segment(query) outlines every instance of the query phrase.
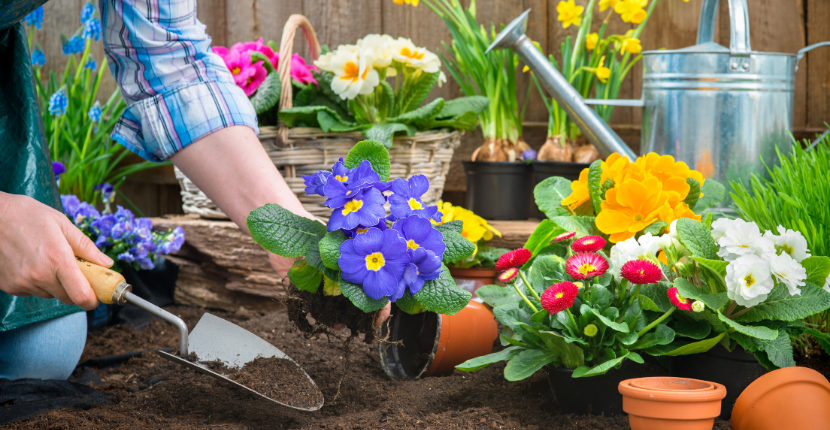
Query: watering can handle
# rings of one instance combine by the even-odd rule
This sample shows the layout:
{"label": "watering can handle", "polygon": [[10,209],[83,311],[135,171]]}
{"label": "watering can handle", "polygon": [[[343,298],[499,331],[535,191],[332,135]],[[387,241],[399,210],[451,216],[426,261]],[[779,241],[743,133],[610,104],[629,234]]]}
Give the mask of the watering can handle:
{"label": "watering can handle", "polygon": [[[730,27],[731,29],[730,38],[730,50],[732,57],[748,57],[751,50],[750,41],[748,9],[746,0],[729,0]],[[720,0],[705,0],[702,6],[699,24],[697,42],[698,45],[705,43],[714,41],[714,36],[715,24]],[[748,68],[748,62],[744,63],[747,67],[738,67],[737,63],[732,62],[731,68],[746,71]]]}

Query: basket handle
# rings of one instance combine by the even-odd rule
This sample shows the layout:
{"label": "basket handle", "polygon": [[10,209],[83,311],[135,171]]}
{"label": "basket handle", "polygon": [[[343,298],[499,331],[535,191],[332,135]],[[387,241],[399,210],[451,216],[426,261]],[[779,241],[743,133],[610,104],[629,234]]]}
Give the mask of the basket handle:
{"label": "basket handle", "polygon": [[[307,18],[299,14],[294,14],[289,17],[284,27],[281,40],[279,53],[280,59],[277,69],[281,84],[281,94],[279,104],[279,109],[281,110],[293,107],[292,96],[292,86],[290,70],[291,58],[293,51],[294,40],[297,30],[301,29],[308,44],[312,61],[317,60],[321,49],[315,31]],[[280,138],[283,143],[287,141],[288,132],[288,128],[281,120],[279,123],[279,134]]]}

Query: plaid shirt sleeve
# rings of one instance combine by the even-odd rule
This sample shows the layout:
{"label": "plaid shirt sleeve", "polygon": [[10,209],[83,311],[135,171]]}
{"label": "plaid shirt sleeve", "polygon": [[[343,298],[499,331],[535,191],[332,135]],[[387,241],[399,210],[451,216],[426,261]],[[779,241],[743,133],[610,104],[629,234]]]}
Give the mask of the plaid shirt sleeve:
{"label": "plaid shirt sleeve", "polygon": [[165,160],[188,145],[213,132],[234,125],[248,126],[258,133],[256,114],[248,98],[236,84],[221,58],[210,51],[211,38],[205,33],[205,25],[198,21],[196,14],[196,0],[99,0],[104,32],[104,44],[110,71],[115,78],[128,107],[115,126],[112,138],[145,159],[159,162]]}

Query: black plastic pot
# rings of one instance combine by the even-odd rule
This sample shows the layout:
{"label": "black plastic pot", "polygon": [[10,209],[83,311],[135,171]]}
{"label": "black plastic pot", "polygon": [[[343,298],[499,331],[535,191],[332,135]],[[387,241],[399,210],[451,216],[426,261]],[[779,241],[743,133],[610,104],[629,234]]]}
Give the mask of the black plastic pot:
{"label": "black plastic pot", "polygon": [[[534,187],[544,180],[550,177],[557,176],[573,181],[578,180],[580,174],[583,169],[590,167],[590,164],[580,163],[564,162],[536,161],[532,163],[533,177],[533,181]],[[532,209],[531,215],[539,219],[545,219],[545,214],[536,206],[535,199],[531,205]]]}
{"label": "black plastic pot", "polygon": [[625,380],[640,377],[641,373],[638,368],[638,364],[626,359],[619,369],[612,369],[603,375],[590,377],[572,378],[573,369],[557,368],[549,366],[545,367],[553,394],[563,413],[568,414],[620,415],[624,413],[622,407],[622,397],[618,390],[619,383]]}
{"label": "black plastic pot", "polygon": [[467,179],[466,207],[487,220],[525,220],[529,218],[532,195],[532,179],[531,166],[524,162],[478,162],[464,161],[464,166]]}
{"label": "black plastic pot", "polygon": [[756,379],[766,373],[767,371],[757,360],[753,354],[747,352],[739,347],[730,352],[718,345],[705,353],[672,357],[671,364],[671,376],[683,377],[715,382],[725,386],[727,393],[723,401],[720,418],[730,420],[733,407],[737,399],[746,387]]}

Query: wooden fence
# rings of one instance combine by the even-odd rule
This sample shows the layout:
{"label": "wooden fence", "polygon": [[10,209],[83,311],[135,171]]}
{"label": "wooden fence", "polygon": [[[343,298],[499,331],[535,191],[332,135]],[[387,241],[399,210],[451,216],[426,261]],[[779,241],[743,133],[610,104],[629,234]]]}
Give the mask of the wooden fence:
{"label": "wooden fence", "polygon": [[[198,0],[198,17],[206,25],[215,45],[227,46],[260,37],[279,41],[284,23],[289,16],[296,13],[305,15],[316,29],[320,42],[333,48],[340,44],[352,43],[368,33],[383,33],[411,38],[415,44],[439,52],[442,42],[451,40],[446,25],[423,4],[416,7],[395,4],[392,0]],[[752,48],[757,51],[794,53],[803,46],[830,39],[830,0],[748,0]],[[806,56],[800,64],[796,80],[794,126],[797,136],[809,137],[822,130],[824,122],[830,120],[830,48],[819,48]],[[556,6],[560,0],[477,0],[477,18],[480,23],[505,24],[528,8],[532,9],[528,29],[529,36],[540,44],[545,52],[559,56],[559,46],[566,35],[577,33],[574,27],[564,30],[557,20]],[[703,0],[660,0],[641,38],[644,49],[681,48],[695,44],[700,8]],[[37,38],[43,46],[48,60],[47,67],[63,68],[66,59],[61,53],[59,33],[72,34],[79,24],[79,12],[84,0],[51,0],[45,7],[44,31],[38,32]],[[535,90],[531,92],[527,113],[525,133],[530,144],[538,147],[544,140],[547,115],[542,102]],[[639,145],[640,110],[633,108],[616,108],[611,122],[626,142],[636,149]],[[638,98],[641,91],[641,67],[635,66],[621,90],[620,98]],[[725,0],[721,4],[715,41],[729,46],[729,25]],[[452,170],[446,186],[449,191],[461,191],[465,188],[463,171],[460,164]],[[455,159],[467,158],[480,141],[480,133],[471,133],[465,140]],[[165,194],[157,193],[155,206],[150,212],[170,210],[175,203],[171,190]],[[448,84],[433,90],[432,97],[451,98],[460,95],[457,85],[451,79]],[[625,23],[616,15],[611,17],[606,34],[622,34],[632,26]],[[520,97],[524,97],[528,82],[528,75],[520,77]],[[101,93],[111,92],[115,87],[108,75]],[[294,44],[300,54],[307,56],[307,49],[299,40]],[[99,43],[93,55],[99,60],[104,57]],[[168,179],[154,179],[161,188]],[[589,0],[575,0],[579,4],[587,5]]]}

